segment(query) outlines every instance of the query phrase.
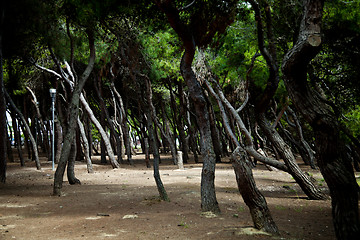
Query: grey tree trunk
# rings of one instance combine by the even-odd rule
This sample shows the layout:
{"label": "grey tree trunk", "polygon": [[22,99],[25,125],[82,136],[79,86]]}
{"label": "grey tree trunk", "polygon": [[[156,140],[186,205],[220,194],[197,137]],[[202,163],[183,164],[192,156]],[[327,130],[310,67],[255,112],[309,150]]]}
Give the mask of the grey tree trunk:
{"label": "grey tree trunk", "polygon": [[91,159],[89,153],[90,152],[88,140],[86,136],[85,130],[83,125],[79,118],[77,122],[79,127],[81,137],[81,141],[84,148],[84,153],[87,165],[87,169],[88,173],[93,173],[93,168]]}
{"label": "grey tree trunk", "polygon": [[251,167],[251,163],[245,150],[241,145],[238,140],[233,131],[229,123],[229,118],[228,118],[222,103],[224,101],[215,92],[207,81],[204,81],[210,92],[216,99],[222,116],[223,122],[225,129],[232,141],[236,146],[231,157],[231,161],[235,172],[236,178],[238,185],[238,189],[248,207],[249,207],[250,211],[254,224],[257,229],[261,229],[269,233],[278,234],[278,229],[272,217],[267,205],[266,201],[264,197],[261,193],[256,186],[255,181],[252,174]]}
{"label": "grey tree trunk", "polygon": [[61,155],[63,139],[63,133],[61,125],[58,119],[55,121],[56,135],[57,136],[56,143],[56,148],[55,163],[58,163],[60,159]]}
{"label": "grey tree trunk", "polygon": [[78,80],[77,84],[74,87],[72,96],[71,100],[69,104],[69,122],[67,131],[65,135],[64,140],[63,147],[59,163],[55,173],[54,181],[53,194],[60,196],[63,182],[63,177],[65,170],[66,164],[68,160],[70,155],[71,145],[75,137],[75,135],[79,110],[79,101],[81,93],[86,81],[90,75],[92,71],[94,65],[95,59],[95,48],[93,32],[87,31],[88,35],[90,52],[90,56],[88,64],[86,68],[81,76]]}
{"label": "grey tree trunk", "polygon": [[152,102],[152,92],[150,79],[146,76],[145,77],[146,92],[147,98],[147,103],[148,107],[147,112],[147,123],[149,138],[150,143],[152,144],[152,148],[154,159],[153,164],[154,172],[154,176],[158,191],[161,199],[165,201],[170,201],[164,186],[160,177],[159,168],[160,155],[159,154],[159,147],[156,139],[155,138],[155,133],[153,123],[154,125],[157,121],[156,116],[156,111],[154,106]]}
{"label": "grey tree trunk", "polygon": [[30,140],[33,148],[35,158],[35,162],[37,170],[41,170],[41,167],[38,154],[37,145],[35,140],[31,132],[31,130],[25,119],[23,115],[20,111],[16,106],[9,95],[8,94],[4,88],[5,95],[8,100],[8,101],[13,109],[17,114],[24,125],[25,128],[29,135]]}
{"label": "grey tree trunk", "polygon": [[257,116],[257,121],[263,131],[268,138],[274,146],[278,149],[281,156],[285,163],[288,168],[288,171],[308,197],[313,200],[322,200],[326,199],[326,195],[322,193],[320,189],[314,183],[309,176],[302,171],[296,162],[295,158],[290,148],[281,137],[277,131],[272,127],[263,114]]}
{"label": "grey tree trunk", "polygon": [[121,166],[120,165],[115,158],[115,156],[113,152],[109,138],[107,134],[99,122],[96,118],[93,112],[88,104],[85,99],[83,95],[84,94],[80,94],[80,100],[82,104],[87,112],[89,116],[89,117],[96,127],[101,135],[102,138],[104,142],[111,164],[113,168],[118,168]]}
{"label": "grey tree trunk", "polygon": [[255,228],[271,233],[276,234],[280,233],[272,217],[265,198],[261,193],[256,186],[252,173],[251,168],[251,163],[248,158],[246,151],[240,147],[237,147],[233,153],[231,157],[232,164],[234,169],[238,186],[239,191],[243,197],[244,201],[249,208],[255,227]]}
{"label": "grey tree trunk", "polygon": [[207,104],[204,95],[203,91],[191,67],[192,62],[194,58],[195,49],[191,42],[186,47],[185,53],[183,54],[181,62],[181,73],[187,84],[189,91],[190,97],[194,105],[197,123],[199,127],[201,139],[200,143],[203,160],[203,165],[201,177],[201,207],[203,211],[211,211],[217,213],[220,211],[216,197],[215,188],[215,166],[216,158],[214,153],[211,133],[209,115]]}

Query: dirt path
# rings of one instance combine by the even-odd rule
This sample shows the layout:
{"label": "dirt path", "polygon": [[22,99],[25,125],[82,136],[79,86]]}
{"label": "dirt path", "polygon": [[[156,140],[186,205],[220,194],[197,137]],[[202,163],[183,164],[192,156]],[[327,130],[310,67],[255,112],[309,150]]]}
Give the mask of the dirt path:
{"label": "dirt path", "polygon": [[[160,169],[163,182],[172,202],[163,202],[158,200],[158,194],[152,175],[152,169],[145,168],[142,155],[135,157],[135,167],[124,166],[120,169],[111,169],[111,165],[100,165],[98,160],[94,160],[94,174],[87,174],[85,163],[76,163],[76,176],[81,180],[82,185],[70,186],[66,181],[63,188],[64,196],[60,197],[52,196],[53,173],[49,162],[42,161],[43,171],[37,171],[30,161],[26,167],[20,168],[18,163],[9,163],[7,175],[7,184],[0,186],[0,239],[54,239],[198,239],[335,239],[331,218],[331,201],[308,201],[290,175],[279,171],[269,172],[261,164],[253,170],[257,185],[265,196],[274,218],[281,232],[280,238],[257,233],[251,228],[252,222],[248,209],[239,194],[231,164],[217,164],[216,177],[217,197],[222,213],[217,216],[200,212],[200,186],[201,164],[187,164],[185,170],[180,171],[164,157]],[[319,185],[325,185],[320,174],[302,166],[317,179]],[[326,186],[322,186],[326,192]]]}

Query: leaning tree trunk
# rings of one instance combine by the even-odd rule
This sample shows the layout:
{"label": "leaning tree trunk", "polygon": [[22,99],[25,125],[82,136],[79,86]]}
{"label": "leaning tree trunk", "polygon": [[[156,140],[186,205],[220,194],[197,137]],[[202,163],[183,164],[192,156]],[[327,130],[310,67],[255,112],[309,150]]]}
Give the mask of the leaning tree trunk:
{"label": "leaning tree trunk", "polygon": [[308,175],[303,172],[298,165],[292,152],[290,146],[288,146],[275,129],[271,127],[264,115],[265,114],[257,115],[257,121],[259,125],[265,134],[271,142],[279,152],[287,167],[288,167],[289,173],[295,180],[299,185],[304,192],[310,199],[315,200],[322,200],[326,199],[326,195],[321,192],[321,191],[315,184]]}
{"label": "leaning tree trunk", "polygon": [[[31,130],[25,119],[23,115],[13,102],[11,98],[5,90],[5,94],[11,106],[18,115],[20,119],[23,123],[27,132],[28,132],[29,136],[33,149],[35,157],[35,162],[37,170],[41,170],[41,167],[38,154],[37,145],[35,140],[31,132]],[[6,126],[5,124],[4,126]]]}
{"label": "leaning tree trunk", "polygon": [[236,145],[236,149],[233,152],[231,159],[235,174],[238,185],[238,189],[250,211],[255,227],[270,233],[277,234],[279,231],[272,217],[267,205],[265,198],[261,193],[256,186],[255,181],[252,174],[251,167],[251,163],[247,154],[245,150],[241,145],[238,140],[231,128],[229,123],[229,119],[226,113],[223,105],[222,100],[215,92],[207,81],[204,81],[210,92],[216,99],[220,110],[223,121],[224,128],[234,144]]}
{"label": "leaning tree trunk", "polygon": [[107,134],[99,122],[96,118],[93,112],[88,104],[85,99],[83,95],[84,94],[80,94],[80,100],[88,114],[91,120],[100,133],[105,145],[111,164],[113,168],[118,168],[121,166],[120,165],[115,158],[115,156],[113,152],[109,138]]}
{"label": "leaning tree trunk", "polygon": [[70,155],[71,145],[75,137],[78,115],[79,117],[79,101],[81,93],[86,81],[90,75],[92,71],[95,61],[95,50],[94,37],[92,32],[88,30],[88,35],[90,51],[90,55],[89,62],[86,68],[81,76],[78,80],[77,84],[74,87],[71,100],[69,104],[69,122],[66,134],[65,134],[62,151],[59,163],[55,173],[54,181],[53,194],[60,196],[61,194],[61,190],[63,182],[63,177],[65,170],[66,164],[68,160]]}
{"label": "leaning tree trunk", "polygon": [[310,168],[316,169],[315,160],[315,156],[312,149],[311,148],[306,140],[304,139],[303,132],[300,122],[295,113],[289,106],[287,109],[289,112],[293,117],[295,125],[296,130],[297,130],[300,142],[299,145],[299,152],[301,153],[302,157],[304,160],[304,162],[306,162],[312,167]]}
{"label": "leaning tree trunk", "polygon": [[321,36],[321,23],[324,0],[304,0],[304,15],[302,19],[299,31],[298,39],[293,47],[285,56],[283,60],[282,70],[284,75],[285,84],[291,98],[298,111],[302,113],[307,122],[311,125],[314,131],[318,165],[330,190],[330,194],[332,198],[332,209],[333,221],[337,239],[357,239],[360,235],[360,227],[358,201],[359,187],[356,182],[351,162],[346,153],[344,143],[340,138],[340,127],[335,115],[330,108],[318,95],[313,93],[307,82],[307,67],[309,63],[319,52],[322,39]]}
{"label": "leaning tree trunk", "polygon": [[32,96],[32,100],[31,100],[35,108],[36,114],[37,117],[40,122],[40,127],[42,135],[46,144],[44,144],[45,148],[46,149],[44,149],[46,153],[50,153],[50,145],[48,144],[50,141],[48,138],[48,136],[47,131],[46,131],[44,122],[42,118],[42,116],[40,112],[38,101],[35,94],[31,89],[30,87],[26,87],[26,88],[30,93]]}
{"label": "leaning tree trunk", "polygon": [[231,161],[233,166],[236,177],[237,182],[239,191],[243,198],[245,203],[249,207],[251,216],[254,222],[255,228],[271,233],[278,234],[279,231],[272,217],[267,205],[265,197],[261,193],[256,186],[251,169],[251,163],[245,150],[239,147],[237,147],[234,151],[231,157]]}
{"label": "leaning tree trunk", "polygon": [[89,144],[85,131],[84,127],[82,123],[79,118],[78,118],[77,122],[79,127],[81,139],[82,144],[84,148],[84,152],[85,158],[87,165],[87,169],[88,173],[93,173],[92,161],[91,160],[89,153],[90,151]]}
{"label": "leaning tree trunk", "polygon": [[[99,81],[99,87],[96,86],[96,84],[95,82],[95,87],[98,97],[100,101],[100,106],[102,110],[102,114],[104,114],[104,116],[107,122],[110,129],[111,134],[115,137],[115,141],[117,156],[117,161],[119,162],[123,162],[122,155],[121,146],[121,142],[120,137],[116,130],[115,129],[113,122],[111,120],[110,115],[106,107],[106,105],[102,95],[101,83]],[[116,106],[113,107],[116,108]]]}

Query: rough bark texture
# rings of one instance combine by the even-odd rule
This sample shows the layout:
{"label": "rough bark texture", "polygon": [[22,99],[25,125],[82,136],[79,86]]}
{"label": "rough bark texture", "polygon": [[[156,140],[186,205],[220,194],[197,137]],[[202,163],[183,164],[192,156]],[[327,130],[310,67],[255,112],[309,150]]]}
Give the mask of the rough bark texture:
{"label": "rough bark texture", "polygon": [[280,233],[272,217],[267,205],[265,198],[261,193],[256,186],[252,173],[251,168],[251,164],[246,153],[244,149],[237,147],[234,151],[231,157],[232,164],[234,169],[239,190],[246,204],[249,208],[255,227],[255,228],[271,233],[276,234]]}
{"label": "rough bark texture", "polygon": [[197,122],[199,127],[201,138],[200,144],[203,157],[203,165],[201,183],[201,206],[203,211],[221,212],[220,211],[216,197],[214,179],[215,181],[215,165],[216,159],[213,148],[208,109],[206,105],[206,101],[203,95],[203,92],[199,83],[196,78],[195,74],[191,68],[191,64],[196,50],[190,46],[189,49],[186,49],[181,62],[181,69],[182,75],[186,81],[189,91],[190,96],[195,108]]}
{"label": "rough bark texture", "polygon": [[182,57],[180,67],[181,73],[187,85],[189,94],[195,109],[196,118],[199,128],[201,139],[200,141],[201,151],[203,158],[203,164],[201,182],[201,207],[203,211],[221,212],[220,211],[216,197],[215,188],[215,161],[216,161],[212,142],[208,110],[202,88],[197,80],[192,68],[192,64],[195,53],[195,45],[193,36],[188,26],[181,21],[178,9],[174,5],[172,1],[166,0],[168,1],[156,1],[161,10],[165,13],[170,24],[182,41],[185,51]]}
{"label": "rough bark texture", "polygon": [[62,147],[63,137],[63,133],[61,125],[58,119],[56,121],[55,119],[56,136],[57,136],[56,141],[56,148],[55,163],[58,163],[60,159],[61,155]]}
{"label": "rough bark texture", "polygon": [[324,1],[320,0],[304,0],[304,14],[300,27],[298,39],[294,46],[285,56],[283,62],[282,70],[284,74],[285,84],[291,98],[297,109],[311,125],[314,131],[318,165],[328,185],[332,199],[332,207],[333,221],[336,233],[337,239],[357,239],[360,235],[360,228],[358,202],[358,198],[359,188],[356,182],[350,160],[347,155],[343,141],[340,138],[340,127],[334,114],[331,110],[318,95],[314,93],[307,83],[307,66],[320,49],[321,39],[321,23]]}
{"label": "rough bark texture", "polygon": [[120,165],[115,158],[115,156],[113,152],[109,138],[107,134],[99,122],[96,118],[90,107],[86,101],[82,93],[80,96],[80,100],[82,104],[87,112],[91,120],[94,124],[95,126],[98,130],[104,142],[105,147],[109,157],[111,163],[113,168],[118,168],[121,166]]}
{"label": "rough bark texture", "polygon": [[263,114],[260,114],[257,118],[259,124],[261,128],[265,134],[272,143],[279,151],[279,153],[284,161],[291,175],[299,185],[304,192],[310,199],[315,200],[322,200],[326,199],[326,195],[324,195],[318,187],[312,182],[311,178],[302,171],[296,162],[295,158],[290,148],[281,137],[277,131],[272,127]]}
{"label": "rough bark texture", "polygon": [[237,146],[233,153],[231,157],[231,161],[233,166],[237,181],[238,185],[238,189],[250,211],[254,224],[256,228],[261,229],[269,233],[278,234],[278,229],[272,217],[267,205],[265,198],[261,193],[256,186],[255,181],[252,174],[251,167],[251,163],[247,154],[244,148],[240,144],[229,123],[229,119],[226,113],[221,99],[215,92],[207,81],[205,79],[205,82],[210,92],[216,99],[222,116],[224,128],[234,144]]}

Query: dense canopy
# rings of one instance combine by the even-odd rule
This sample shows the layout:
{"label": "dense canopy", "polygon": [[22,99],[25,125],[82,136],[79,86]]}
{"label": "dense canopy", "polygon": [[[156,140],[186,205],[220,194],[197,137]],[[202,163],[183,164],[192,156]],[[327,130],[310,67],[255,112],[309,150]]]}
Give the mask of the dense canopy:
{"label": "dense canopy", "polygon": [[[154,178],[162,200],[169,200],[159,174],[160,152],[170,153],[175,164],[187,163],[190,155],[203,164],[201,184],[201,211],[220,212],[214,186],[215,166],[223,157],[230,156],[240,192],[249,208],[255,227],[274,234],[279,233],[264,197],[255,185],[251,170],[258,162],[289,173],[299,185],[309,199],[320,200],[328,198],[297,165],[294,155],[300,155],[303,161],[314,169],[319,168],[329,188],[332,201],[335,231],[337,239],[352,239],[360,234],[358,199],[359,188],[353,171],[360,171],[360,93],[359,84],[360,44],[360,1],[287,0],[283,1],[254,0],[244,1],[169,0],[137,1],[22,0],[18,1],[2,1],[0,11],[0,47],[1,69],[0,100],[1,139],[0,144],[0,181],[5,184],[7,161],[15,161],[11,148],[17,148],[21,165],[26,164],[20,152],[23,146],[40,170],[39,154],[45,155],[57,164],[53,193],[60,196],[65,170],[70,184],[80,184],[74,173],[75,161],[86,161],[88,172],[92,172],[91,155],[100,154],[102,163],[110,163],[113,168],[120,168],[124,164],[133,164],[132,155],[137,151],[145,154],[145,164],[151,168],[150,154],[153,155]],[[49,92],[50,88],[56,89],[54,119],[52,119],[52,103]],[[259,153],[263,149],[268,153],[263,155]],[[182,160],[178,157],[181,150]]]}

